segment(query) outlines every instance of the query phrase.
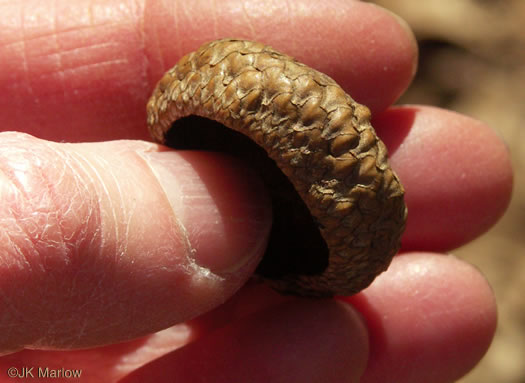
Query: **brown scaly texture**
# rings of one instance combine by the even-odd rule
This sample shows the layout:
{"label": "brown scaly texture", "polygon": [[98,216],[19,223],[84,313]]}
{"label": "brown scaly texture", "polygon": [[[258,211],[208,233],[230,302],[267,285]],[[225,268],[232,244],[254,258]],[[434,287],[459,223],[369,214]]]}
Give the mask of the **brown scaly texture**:
{"label": "brown scaly texture", "polygon": [[[272,246],[283,249],[278,257],[292,257],[299,268],[279,273],[279,265],[268,265],[262,273],[276,289],[284,292],[308,296],[351,295],[368,286],[378,274],[385,270],[399,247],[400,237],[405,227],[406,209],[403,198],[404,191],[397,177],[388,165],[386,148],[376,135],[369,121],[370,115],[368,108],[357,103],[330,78],[263,44],[240,40],[226,39],[211,42],[182,58],[159,82],[147,106],[149,131],[157,142],[166,143],[175,121],[191,115],[213,120],[248,137],[263,149],[292,183],[296,191],[291,192],[309,211],[313,218],[306,219],[299,214],[299,218],[284,217],[276,234],[287,239],[287,231],[309,219],[325,241],[324,248],[310,245],[300,248],[301,233],[296,241],[298,248],[294,250],[294,244]],[[326,257],[312,269],[302,272],[300,265],[316,258]],[[286,195],[282,208],[289,214],[290,197]],[[275,200],[290,191],[271,194]],[[307,242],[312,235],[304,234],[303,239]],[[279,215],[281,209],[274,209],[274,215]],[[285,182],[274,182],[276,188]]]}

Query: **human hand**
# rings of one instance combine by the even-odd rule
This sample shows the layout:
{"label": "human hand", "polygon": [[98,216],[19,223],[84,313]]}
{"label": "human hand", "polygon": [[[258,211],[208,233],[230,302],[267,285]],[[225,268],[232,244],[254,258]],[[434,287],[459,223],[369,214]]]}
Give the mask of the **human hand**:
{"label": "human hand", "polygon": [[[0,149],[2,201],[0,220],[3,234],[0,269],[2,273],[1,350],[8,355],[0,359],[0,381],[9,381],[5,372],[12,366],[82,369],[82,381],[114,381],[135,370],[126,381],[315,381],[332,382],[357,381],[372,382],[448,382],[469,371],[484,353],[492,337],[496,320],[495,305],[489,286],[475,269],[455,258],[429,251],[446,251],[471,240],[491,226],[507,207],[512,179],[508,155],[499,138],[483,124],[450,112],[426,107],[400,107],[384,111],[408,85],[414,72],[416,52],[413,37],[389,14],[371,5],[346,1],[289,3],[286,10],[255,2],[224,1],[214,9],[207,4],[172,2],[170,10],[158,1],[144,5],[113,0],[101,4],[57,2],[55,10],[43,3],[17,2],[3,6],[2,15],[10,15],[11,28],[2,28],[2,87],[0,112],[5,130],[17,130],[55,141],[96,141],[116,139],[147,139],[144,105],[155,82],[178,58],[206,41],[230,35],[263,41],[334,77],[356,100],[372,108],[375,128],[390,150],[391,163],[405,186],[409,217],[401,256],[395,258],[390,269],[361,294],[339,300],[308,300],[281,296],[260,285],[247,285],[235,294],[251,274],[263,251],[270,223],[269,206],[257,180],[239,164],[224,156],[201,153],[157,152],[157,145],[136,141],[67,145],[55,144],[14,133],[2,134]],[[187,228],[199,264],[213,270],[210,275],[192,263],[175,218]],[[161,187],[154,178],[154,171],[170,173]],[[161,162],[151,172],[153,157]],[[103,346],[87,350],[74,350],[86,346]],[[140,365],[164,355],[139,370]]]}

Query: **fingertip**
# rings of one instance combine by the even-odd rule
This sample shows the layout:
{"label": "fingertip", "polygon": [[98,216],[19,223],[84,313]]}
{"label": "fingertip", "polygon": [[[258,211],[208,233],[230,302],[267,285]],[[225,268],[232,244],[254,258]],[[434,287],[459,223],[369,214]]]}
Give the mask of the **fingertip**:
{"label": "fingertip", "polygon": [[238,290],[251,275],[263,253],[271,222],[270,204],[258,182],[243,166],[222,155],[196,153],[187,156],[165,151],[160,166],[165,173],[159,175],[153,169],[160,169],[150,155],[159,151],[158,145],[139,141],[119,141],[85,144],[59,144],[37,139],[23,133],[2,133],[0,153],[0,189],[4,202],[0,209],[0,224],[4,240],[0,242],[0,273],[4,282],[2,313],[9,328],[16,326],[0,343],[0,352],[10,352],[25,347],[44,349],[67,349],[98,346],[135,338],[195,317],[221,304]]}
{"label": "fingertip", "polygon": [[[2,9],[4,15],[23,15],[9,18],[14,24],[0,30],[0,40],[9,42],[0,47],[2,73],[8,74],[0,98],[0,116],[4,129],[24,131],[42,138],[60,141],[78,142],[128,138],[133,139],[149,139],[144,124],[146,117],[145,104],[155,84],[166,70],[171,67],[184,55],[196,49],[204,42],[227,37],[246,38],[268,44],[331,76],[358,101],[368,106],[375,113],[385,109],[406,89],[413,76],[417,59],[417,49],[413,35],[403,22],[384,9],[362,2],[341,0],[274,2],[271,6],[256,0],[225,0],[215,4],[205,1],[134,1],[113,0],[93,5],[89,1],[57,2],[53,8],[30,0],[8,3]],[[64,115],[71,116],[65,125]]]}
{"label": "fingertip", "polygon": [[245,317],[145,366],[131,374],[122,381],[127,383],[144,381],[146,377],[157,382],[172,381],[194,381],[198,378],[218,383],[235,381],[266,382],[303,382],[307,381],[332,383],[349,382],[358,382],[366,364],[368,352],[368,340],[363,324],[354,310],[339,302],[331,300],[295,300],[266,309]]}
{"label": "fingertip", "polygon": [[[405,91],[412,81],[417,69],[418,61],[418,46],[416,38],[410,27],[402,18],[390,11],[376,4],[364,2],[347,2],[348,10],[348,19],[344,26],[340,26],[341,30],[348,33],[338,41],[343,53],[338,56],[342,62],[340,76],[337,72],[333,75],[355,100],[369,107],[373,115],[380,113],[395,102]],[[337,47],[333,46],[333,51],[337,52]]]}
{"label": "fingertip", "polygon": [[188,244],[191,248],[191,253],[198,265],[220,275],[226,275],[237,272],[247,265],[253,269],[253,264],[259,260],[264,251],[271,226],[272,212],[270,200],[263,183],[254,171],[237,159],[225,154],[200,151],[184,151],[163,150],[159,151],[144,151],[141,155],[153,170],[187,238]]}
{"label": "fingertip", "polygon": [[360,295],[349,299],[363,315],[369,328],[371,347],[370,361],[362,382],[400,381],[405,382],[435,382],[454,381],[469,372],[481,359],[491,344],[497,322],[497,310],[493,293],[485,278],[473,267],[455,257],[429,253],[409,253],[394,258],[391,267]]}
{"label": "fingertip", "polygon": [[[203,43],[220,38],[233,37],[259,41],[295,58],[332,77],[357,101],[369,107],[374,113],[383,110],[397,99],[411,83],[417,64],[417,43],[411,30],[401,19],[383,8],[359,1],[333,0],[316,1],[302,0],[289,3],[283,2],[270,7],[261,5],[257,0],[227,0],[221,2],[219,9],[199,1],[183,7],[175,3],[150,2],[145,9],[145,25],[146,53],[150,64],[149,75],[152,87],[167,69],[175,64],[183,55],[195,50]],[[173,28],[174,16],[185,27]],[[191,19],[186,18],[187,13],[194,15]]]}
{"label": "fingertip", "polygon": [[402,241],[403,250],[415,250],[446,251],[471,241],[485,232],[499,220],[509,205],[512,192],[513,172],[508,148],[497,133],[484,123],[457,113],[427,106],[402,106],[390,109],[375,118],[373,122],[378,134],[389,148],[390,162],[405,188],[405,198],[408,209],[407,225]]}

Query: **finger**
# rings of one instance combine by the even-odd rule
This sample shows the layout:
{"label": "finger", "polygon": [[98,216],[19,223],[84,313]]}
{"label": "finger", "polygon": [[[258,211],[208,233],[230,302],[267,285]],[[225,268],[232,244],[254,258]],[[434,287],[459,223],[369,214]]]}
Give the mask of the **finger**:
{"label": "finger", "polygon": [[[210,7],[208,0],[195,1],[188,7],[173,7],[161,3],[145,10],[146,25],[152,26],[151,33],[146,35],[146,46],[157,45],[151,52],[150,78],[157,79],[183,55],[197,48],[203,42],[226,36],[235,36],[264,42],[331,76],[358,101],[367,105],[374,111],[382,110],[393,102],[407,87],[415,73],[417,56],[417,46],[414,36],[405,22],[388,11],[377,6],[356,1],[336,0],[283,2],[273,7],[256,0],[243,1],[235,0],[222,1],[219,8]],[[177,17],[182,10],[193,17],[184,17],[180,24],[186,28],[182,35],[179,28],[173,28],[173,16]],[[215,20],[209,28],[202,28],[208,20]]]}
{"label": "finger", "polygon": [[45,366],[51,369],[69,368],[82,370],[82,382],[88,382],[115,381],[146,364],[201,337],[207,336],[218,329],[268,308],[292,301],[294,297],[281,295],[263,283],[255,283],[251,281],[224,304],[192,320],[135,340],[86,350],[49,351],[41,350],[25,350],[5,356],[0,357],[0,370],[6,371],[13,366],[21,371],[26,366]]}
{"label": "finger", "polygon": [[228,157],[209,153],[163,151],[157,145],[136,141],[118,141],[95,144],[56,144],[18,133],[3,133],[0,142],[0,191],[3,203],[0,207],[0,264],[2,333],[0,349],[5,352],[27,347],[38,348],[71,348],[108,344],[153,332],[201,314],[222,303],[238,289],[252,273],[264,250],[271,222],[271,208],[260,182],[249,171]]}
{"label": "finger", "polygon": [[496,306],[493,294],[485,279],[471,266],[452,256],[440,256],[434,253],[409,253],[395,258],[389,269],[361,294],[345,299],[353,303],[365,318],[370,334],[370,361],[361,382],[365,383],[396,382],[450,382],[455,381],[472,369],[488,349],[494,334],[497,320]]}
{"label": "finger", "polygon": [[0,84],[3,90],[0,94],[0,116],[4,130],[20,130],[46,139],[73,141],[90,141],[122,138],[149,139],[145,127],[145,105],[152,89],[163,73],[183,56],[206,41],[231,36],[259,40],[298,58],[333,77],[359,101],[371,107],[373,111],[381,110],[394,101],[408,85],[415,71],[416,47],[414,37],[405,24],[384,9],[368,4],[343,0],[282,2],[269,7],[257,0],[230,0],[213,3],[206,1],[133,2],[113,0],[97,3],[86,0],[65,0],[53,2],[53,8],[47,3],[34,0],[3,3],[0,11],[9,25],[0,29],[0,58]]}
{"label": "finger", "polygon": [[[0,357],[0,370],[5,371],[16,368],[19,375],[31,368],[34,376],[38,375],[40,369],[50,371],[54,370],[63,375],[65,380],[77,378],[80,373],[80,381],[85,383],[114,382],[141,366],[179,347],[191,338],[191,329],[181,324],[148,336],[122,343],[114,344],[108,346],[81,350],[70,350],[66,351],[26,350]],[[0,383],[9,382],[0,378]],[[60,372],[64,370],[69,372]]]}
{"label": "finger", "polygon": [[436,108],[421,106],[394,107],[373,119],[374,127],[389,149],[391,163],[405,188],[408,211],[407,226],[401,243],[405,250],[421,250],[446,251],[466,243],[484,233],[500,219],[510,202],[513,180],[509,151],[496,132],[483,123],[462,115]]}
{"label": "finger", "polygon": [[353,310],[333,300],[296,300],[283,304],[274,306],[230,324],[184,347],[151,362],[121,381],[126,383],[147,381],[164,382],[182,381],[248,382],[358,382],[365,366],[368,349],[366,332],[360,319]]}

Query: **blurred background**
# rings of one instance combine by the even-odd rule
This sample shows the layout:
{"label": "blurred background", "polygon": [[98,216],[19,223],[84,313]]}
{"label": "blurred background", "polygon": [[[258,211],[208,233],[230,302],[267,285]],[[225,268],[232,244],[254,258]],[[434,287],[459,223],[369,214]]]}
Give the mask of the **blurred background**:
{"label": "blurred background", "polygon": [[469,115],[485,122],[499,132],[510,148],[515,174],[513,197],[508,211],[495,227],[486,234],[472,243],[453,252],[481,269],[494,289],[498,304],[499,322],[495,339],[486,356],[471,373],[458,382],[463,383],[525,383],[525,232],[523,228],[525,221],[525,0],[375,0],[370,2],[383,6],[404,18],[413,29],[419,42],[420,54],[419,70],[411,87],[398,103],[431,104]]}

